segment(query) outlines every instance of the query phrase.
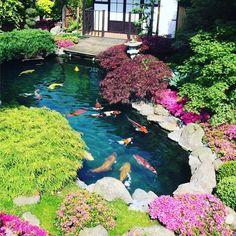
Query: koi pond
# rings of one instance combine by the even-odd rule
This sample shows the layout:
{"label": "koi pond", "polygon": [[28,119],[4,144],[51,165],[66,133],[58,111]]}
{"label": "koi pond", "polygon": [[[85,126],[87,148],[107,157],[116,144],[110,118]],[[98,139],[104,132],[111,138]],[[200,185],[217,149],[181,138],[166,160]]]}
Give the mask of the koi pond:
{"label": "koi pond", "polygon": [[[189,181],[190,177],[190,169],[188,163],[188,153],[183,150],[175,143],[168,139],[167,132],[164,131],[155,124],[148,121],[129,106],[119,105],[111,106],[99,97],[99,82],[105,73],[95,64],[90,61],[74,59],[51,58],[41,62],[27,62],[20,64],[15,63],[7,64],[2,68],[1,75],[1,99],[3,104],[21,104],[26,106],[41,107],[45,106],[49,108],[57,111],[67,118],[71,126],[77,131],[81,133],[94,159],[93,161],[84,160],[84,166],[78,173],[78,177],[87,184],[93,183],[104,176],[111,176],[120,179],[120,168],[128,161],[131,166],[131,171],[129,181],[127,187],[131,193],[137,188],[141,188],[147,191],[151,190],[158,194],[170,194],[176,189],[178,185]],[[114,117],[94,117],[90,115],[98,112],[93,109],[97,98],[104,107],[104,111],[119,110],[123,113]],[[106,172],[94,173],[89,170],[101,166],[109,155],[113,153],[114,151],[117,155],[116,161],[110,170]],[[131,119],[147,127],[150,132],[146,134],[137,132],[130,121],[128,121],[127,116]],[[138,155],[142,157],[156,170],[156,174],[138,163],[132,155]],[[88,110],[80,115],[67,117],[68,114],[81,108]],[[133,137],[133,142],[125,146],[117,142],[128,137]],[[54,83],[63,84],[63,87],[58,87],[50,91],[47,87]],[[24,70],[36,70],[32,73],[19,75]],[[38,99],[34,95],[36,90],[43,99]],[[76,66],[79,68],[79,72],[73,71]]]}

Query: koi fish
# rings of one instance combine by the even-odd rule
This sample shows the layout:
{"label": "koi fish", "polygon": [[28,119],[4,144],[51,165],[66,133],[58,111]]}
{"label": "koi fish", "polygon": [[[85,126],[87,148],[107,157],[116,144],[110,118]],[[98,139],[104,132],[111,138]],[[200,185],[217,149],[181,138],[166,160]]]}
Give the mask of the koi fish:
{"label": "koi fish", "polygon": [[84,155],[84,159],[91,161],[95,160],[94,159],[92,155],[90,154],[92,153],[90,153],[86,151],[85,151]]}
{"label": "koi fish", "polygon": [[72,112],[69,114],[67,114],[67,117],[77,116],[82,114],[88,111],[86,110],[88,109],[82,108],[81,108],[77,110],[73,112]]}
{"label": "koi fish", "polygon": [[104,117],[104,114],[102,113],[97,113],[95,114],[91,114],[91,116],[96,117]]}
{"label": "koi fish", "polygon": [[98,173],[102,172],[109,171],[114,163],[115,163],[116,159],[116,155],[117,157],[116,153],[112,153],[100,167],[90,170],[93,173]]}
{"label": "koi fish", "polygon": [[118,141],[119,144],[127,146],[125,145],[128,145],[130,143],[132,143],[133,137],[131,137]]}
{"label": "koi fish", "polygon": [[21,72],[19,75],[20,76],[26,74],[30,74],[34,72],[36,70],[33,69],[29,69],[31,70],[26,70]]}
{"label": "koi fish", "polygon": [[74,70],[75,72],[79,72],[80,70],[78,66],[75,66]]}
{"label": "koi fish", "polygon": [[102,106],[98,101],[96,98],[96,103],[94,108],[92,109],[97,110],[101,110],[105,107],[102,107]]}
{"label": "koi fish", "polygon": [[41,90],[37,89],[34,91],[34,96],[37,100],[41,100],[42,99],[42,95],[38,92]]}
{"label": "koi fish", "polygon": [[59,83],[54,83],[50,85],[49,84],[48,89],[53,90],[57,87],[63,87],[63,84]]}
{"label": "koi fish", "polygon": [[132,120],[127,116],[128,121],[130,121],[133,126],[134,127],[136,131],[142,132],[146,134],[148,133],[148,131],[146,127],[141,125],[138,123]]}
{"label": "koi fish", "polygon": [[113,111],[109,111],[103,112],[104,115],[108,117],[110,116],[114,116],[115,117],[120,114],[121,114],[121,111],[115,110]]}
{"label": "koi fish", "polygon": [[155,167],[153,167],[142,157],[138,155],[133,155],[134,159],[136,160],[138,164],[142,165],[146,168],[153,172],[155,174],[157,174],[157,171],[153,168]]}
{"label": "koi fish", "polygon": [[27,97],[32,96],[35,94],[33,93],[22,93],[18,95],[22,97]]}
{"label": "koi fish", "polygon": [[129,162],[127,162],[119,169],[120,173],[120,181],[123,182],[128,176],[128,175],[131,171],[131,166]]}

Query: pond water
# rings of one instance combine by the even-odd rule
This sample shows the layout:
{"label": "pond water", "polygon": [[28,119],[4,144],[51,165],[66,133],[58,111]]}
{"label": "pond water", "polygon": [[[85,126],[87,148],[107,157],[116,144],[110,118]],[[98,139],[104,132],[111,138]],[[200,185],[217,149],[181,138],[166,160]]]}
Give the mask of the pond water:
{"label": "pond water", "polygon": [[[145,190],[151,190],[158,194],[169,194],[173,192],[179,184],[190,181],[190,169],[188,165],[188,153],[184,151],[175,143],[168,139],[167,133],[161,129],[155,124],[149,122],[129,106],[110,106],[103,100],[99,96],[99,81],[104,76],[104,72],[99,69],[96,65],[89,61],[81,60],[73,60],[58,58],[52,58],[40,63],[26,63],[22,64],[12,63],[2,66],[1,77],[1,99],[4,104],[10,103],[21,104],[28,106],[39,107],[45,106],[49,108],[57,111],[67,118],[69,123],[76,131],[81,132],[82,136],[95,160],[93,161],[84,161],[84,167],[78,173],[79,178],[89,184],[93,183],[105,176],[111,176],[119,179],[120,172],[119,170],[125,162],[131,163],[131,183],[128,189],[132,193],[135,189],[139,187]],[[122,114],[116,117],[103,117],[95,118],[90,115],[97,112],[92,109],[97,98],[104,106],[106,110],[121,110]],[[96,174],[89,171],[90,169],[95,168],[101,165],[112,152],[117,152],[117,160],[110,171]],[[137,154],[144,158],[156,169],[157,175],[137,163],[132,155]],[[146,126],[150,132],[147,134],[138,133],[127,119],[126,115],[132,119]],[[85,113],[79,116],[67,117],[65,115],[83,107],[89,110]],[[38,88],[42,96],[42,100],[37,100],[33,96],[23,97],[22,93],[33,93]],[[127,146],[119,145],[117,141],[129,137],[134,137],[133,143]],[[63,83],[64,86],[49,92],[47,87],[53,83]],[[36,70],[31,74],[27,74],[19,76],[20,72],[30,69]],[[75,66],[79,66],[80,72],[74,72]]]}

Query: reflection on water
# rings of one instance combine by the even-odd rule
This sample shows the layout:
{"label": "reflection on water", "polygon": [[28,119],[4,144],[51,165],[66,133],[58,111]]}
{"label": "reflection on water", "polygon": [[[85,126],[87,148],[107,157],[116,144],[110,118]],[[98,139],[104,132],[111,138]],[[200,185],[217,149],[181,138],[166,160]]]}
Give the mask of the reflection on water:
{"label": "reflection on water", "polygon": [[[103,77],[103,73],[94,63],[83,61],[64,61],[63,63],[61,58],[57,58],[48,60],[41,64],[7,64],[2,68],[1,77],[1,96],[4,104],[11,103],[29,106],[41,107],[45,106],[59,112],[65,116],[70,113],[82,107],[89,110],[79,116],[66,117],[70,124],[75,130],[80,132],[95,160],[93,161],[84,161],[84,168],[78,172],[79,177],[88,184],[93,183],[97,180],[105,176],[111,176],[119,179],[120,172],[119,170],[125,162],[129,162],[131,166],[131,184],[129,190],[132,192],[139,187],[145,190],[151,190],[159,194],[170,194],[180,184],[189,181],[190,173],[188,162],[187,153],[180,148],[177,144],[169,140],[166,133],[156,125],[147,121],[146,119],[138,114],[130,106],[110,106],[99,97],[99,80]],[[105,110],[121,110],[123,113],[115,118],[111,117],[103,117],[95,118],[90,115],[96,112],[93,108],[97,98],[105,106]],[[111,170],[103,173],[93,173],[88,171],[101,165],[112,152],[117,152],[117,159]],[[152,173],[151,171],[138,164],[133,157],[134,153],[143,157],[157,170],[157,174]],[[132,119],[146,126],[151,131],[147,134],[136,132],[131,123],[127,121],[126,114]],[[33,93],[37,88],[42,96],[42,100],[38,100],[33,96],[23,97],[22,93]],[[117,141],[128,137],[134,137],[133,143],[126,146],[119,145]],[[63,83],[63,87],[50,91],[46,88],[53,83]],[[36,69],[32,74],[18,76],[20,72],[29,69]],[[75,65],[79,66],[79,72],[74,71]]]}

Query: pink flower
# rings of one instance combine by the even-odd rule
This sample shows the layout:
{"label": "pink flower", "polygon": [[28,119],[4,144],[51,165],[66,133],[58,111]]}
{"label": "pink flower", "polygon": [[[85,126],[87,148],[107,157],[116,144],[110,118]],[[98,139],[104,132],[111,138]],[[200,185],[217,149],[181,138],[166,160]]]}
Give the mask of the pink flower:
{"label": "pink flower", "polygon": [[68,40],[61,40],[57,41],[57,46],[60,48],[65,48],[71,46],[75,45],[74,44],[72,41]]}

